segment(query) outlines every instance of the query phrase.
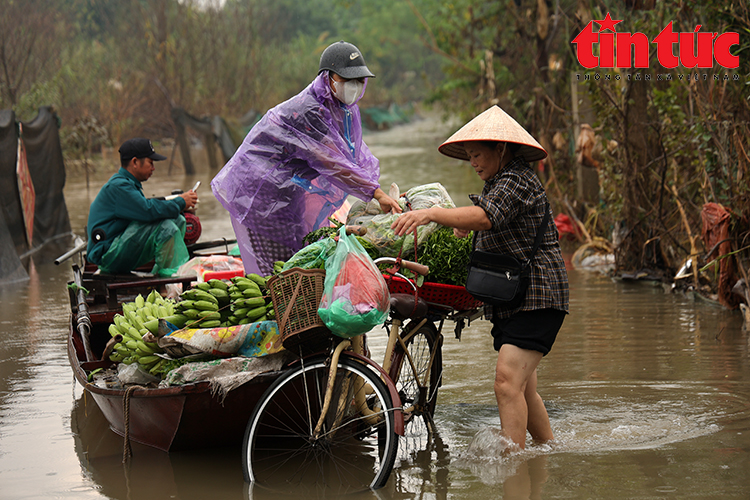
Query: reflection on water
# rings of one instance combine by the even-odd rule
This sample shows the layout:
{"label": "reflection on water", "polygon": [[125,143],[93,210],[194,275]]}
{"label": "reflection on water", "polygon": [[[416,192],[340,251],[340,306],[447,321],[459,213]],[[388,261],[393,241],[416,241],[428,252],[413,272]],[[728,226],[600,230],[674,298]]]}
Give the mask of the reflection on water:
{"label": "reflection on water", "polygon": [[[645,283],[616,282],[603,276],[570,270],[571,311],[551,353],[539,365],[539,391],[547,405],[556,441],[545,445],[528,444],[526,451],[499,458],[492,429],[500,428],[492,387],[496,357],[486,321],[477,321],[465,330],[461,342],[453,338],[450,324],[444,330],[444,373],[435,418],[437,433],[429,440],[423,433],[403,438],[393,476],[381,491],[346,497],[360,499],[404,499],[659,498],[748,498],[747,473],[750,468],[750,350],[739,314]],[[68,248],[35,257],[29,282],[0,288],[0,498],[239,499],[277,499],[273,493],[249,489],[243,480],[240,448],[166,454],[134,443],[132,460],[122,465],[123,440],[110,431],[99,409],[74,381],[66,356],[67,300],[65,285],[71,274],[69,266],[55,267],[51,262]],[[468,166],[442,157],[434,149],[448,135],[435,122],[425,121],[368,138],[368,144],[381,157],[384,186],[396,181],[403,190],[418,184],[441,181],[459,204],[469,203],[466,194],[482,188]],[[205,239],[232,235],[228,217],[209,191],[210,174],[169,177],[159,170],[146,185],[148,194],[163,194],[202,179],[200,214]],[[94,175],[89,193],[81,176],[69,175],[66,197],[74,231],[82,235],[90,201],[111,172],[101,171]],[[385,335],[374,331],[367,341],[377,360],[384,344]],[[483,447],[470,445],[479,434]],[[311,498],[308,492],[301,491],[294,498]]]}

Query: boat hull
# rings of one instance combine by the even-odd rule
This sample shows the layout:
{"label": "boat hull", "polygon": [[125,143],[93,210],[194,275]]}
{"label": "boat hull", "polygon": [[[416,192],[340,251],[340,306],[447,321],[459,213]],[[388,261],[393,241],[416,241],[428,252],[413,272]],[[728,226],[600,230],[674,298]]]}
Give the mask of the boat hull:
{"label": "boat hull", "polygon": [[82,352],[77,346],[74,322],[72,317],[68,347],[69,359],[77,381],[90,393],[109,423],[112,430],[123,437],[127,433],[130,440],[166,451],[190,449],[238,444],[243,440],[246,424],[251,412],[266,390],[281,372],[271,372],[260,375],[251,381],[227,393],[223,399],[213,391],[208,381],[164,388],[134,388],[129,395],[129,412],[124,413],[126,390],[121,388],[106,388],[88,382],[88,373],[97,368],[111,366],[109,361],[85,361],[81,359]]}

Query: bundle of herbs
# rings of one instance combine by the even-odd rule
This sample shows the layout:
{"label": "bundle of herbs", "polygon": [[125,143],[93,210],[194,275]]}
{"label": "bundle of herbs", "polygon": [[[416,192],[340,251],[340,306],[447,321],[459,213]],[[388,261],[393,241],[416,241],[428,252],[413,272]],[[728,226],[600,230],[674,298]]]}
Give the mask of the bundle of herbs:
{"label": "bundle of herbs", "polygon": [[417,255],[419,263],[429,266],[430,271],[425,281],[453,285],[464,286],[466,281],[467,269],[472,249],[472,232],[465,239],[454,236],[452,228],[441,226],[419,247]]}

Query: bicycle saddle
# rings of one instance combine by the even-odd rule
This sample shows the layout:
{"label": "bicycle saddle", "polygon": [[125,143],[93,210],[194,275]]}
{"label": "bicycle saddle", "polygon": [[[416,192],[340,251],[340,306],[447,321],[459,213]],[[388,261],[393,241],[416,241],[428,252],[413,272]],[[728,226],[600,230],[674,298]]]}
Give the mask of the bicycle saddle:
{"label": "bicycle saddle", "polygon": [[411,318],[421,318],[427,315],[428,309],[428,305],[423,299],[418,298],[415,308],[415,299],[414,295],[403,293],[392,293],[390,296],[391,315],[396,319],[403,320]]}

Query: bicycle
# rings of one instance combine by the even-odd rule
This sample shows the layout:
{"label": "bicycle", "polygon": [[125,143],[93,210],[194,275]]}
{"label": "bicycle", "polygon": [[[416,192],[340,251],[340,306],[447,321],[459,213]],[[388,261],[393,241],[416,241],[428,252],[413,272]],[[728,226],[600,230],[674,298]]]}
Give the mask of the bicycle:
{"label": "bicycle", "polygon": [[[399,437],[404,435],[405,429],[421,417],[430,433],[442,372],[442,327],[445,319],[457,320],[457,336],[466,321],[478,317],[478,308],[458,312],[451,307],[426,301],[414,293],[392,293],[389,318],[384,325],[388,338],[382,366],[369,358],[363,335],[346,340],[338,338],[326,352],[302,357],[270,386],[250,415],[243,446],[243,468],[247,482],[279,491],[294,485],[314,485],[318,488],[337,489],[342,493],[383,487],[390,476],[397,454]],[[374,261],[395,263],[424,276],[429,270],[420,264],[389,258],[381,258]],[[401,284],[408,283],[415,292],[417,286],[402,274],[395,273]],[[315,309],[320,297],[304,297],[305,302],[315,301]]]}

